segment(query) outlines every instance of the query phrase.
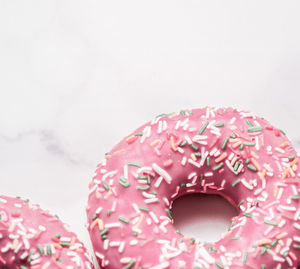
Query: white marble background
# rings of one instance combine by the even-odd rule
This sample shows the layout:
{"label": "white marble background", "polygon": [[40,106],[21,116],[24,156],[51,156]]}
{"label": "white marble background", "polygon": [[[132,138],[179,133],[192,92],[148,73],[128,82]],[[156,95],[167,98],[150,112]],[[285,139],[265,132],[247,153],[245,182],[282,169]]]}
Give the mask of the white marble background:
{"label": "white marble background", "polygon": [[300,105],[300,4],[299,0],[279,1],[264,1],[258,0],[246,1],[154,0],[84,1],[70,0],[44,1],[0,0],[0,194],[27,197],[58,214],[62,219],[70,224],[84,242],[88,242],[88,237],[83,226],[85,219],[84,209],[87,198],[87,187],[96,165],[113,145],[134,129],[159,113],[208,105],[237,107],[251,110],[255,113],[265,117],[277,126],[285,130],[296,147],[300,149],[299,109]]}

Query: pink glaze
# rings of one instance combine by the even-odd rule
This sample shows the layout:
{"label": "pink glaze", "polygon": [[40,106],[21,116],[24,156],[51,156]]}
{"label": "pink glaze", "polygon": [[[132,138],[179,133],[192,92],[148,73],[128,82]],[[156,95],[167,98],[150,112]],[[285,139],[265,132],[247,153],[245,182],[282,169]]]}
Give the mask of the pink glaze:
{"label": "pink glaze", "polygon": [[[103,267],[112,269],[145,268],[157,269],[168,268],[234,268],[266,268],[274,269],[297,268],[300,264],[300,226],[298,157],[290,142],[282,132],[266,121],[247,112],[230,108],[220,109],[207,107],[202,109],[188,110],[161,116],[142,126],[115,146],[97,168],[96,173],[90,185],[90,192],[87,210],[90,235],[98,262]],[[225,197],[239,209],[239,214],[232,219],[232,225],[217,243],[198,242],[177,232],[173,225],[170,209],[175,198],[189,193],[216,193]]]}
{"label": "pink glaze", "polygon": [[27,201],[25,203],[22,199],[8,197],[4,196],[0,196],[0,269],[16,269],[43,269],[58,268],[77,269],[75,268],[89,269],[94,268],[90,261],[89,257],[84,246],[78,239],[74,233],[70,232],[66,224],[62,223],[59,219],[48,212],[40,209],[39,205],[34,205]]}

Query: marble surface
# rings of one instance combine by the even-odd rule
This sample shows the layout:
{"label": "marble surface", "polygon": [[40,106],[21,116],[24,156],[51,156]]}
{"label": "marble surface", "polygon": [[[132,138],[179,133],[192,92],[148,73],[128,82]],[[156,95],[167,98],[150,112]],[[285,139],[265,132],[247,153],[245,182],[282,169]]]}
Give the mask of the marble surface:
{"label": "marble surface", "polygon": [[84,227],[86,218],[84,209],[87,199],[87,187],[97,163],[102,160],[104,153],[123,137],[140,125],[162,112],[169,112],[185,108],[195,108],[207,105],[220,106],[232,106],[249,110],[268,119],[275,125],[285,130],[297,149],[300,150],[299,122],[300,94],[300,68],[299,1],[205,1],[193,0],[175,1],[171,0],[133,1],[79,1],[75,0],[49,1],[0,0],[0,193],[29,198],[56,213],[76,231],[84,242],[90,242]]}

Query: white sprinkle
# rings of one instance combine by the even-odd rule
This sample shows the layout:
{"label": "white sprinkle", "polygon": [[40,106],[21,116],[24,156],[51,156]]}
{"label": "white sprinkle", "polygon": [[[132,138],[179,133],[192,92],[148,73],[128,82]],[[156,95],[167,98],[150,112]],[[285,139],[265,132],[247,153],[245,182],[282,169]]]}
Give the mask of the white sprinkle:
{"label": "white sprinkle", "polygon": [[152,166],[153,170],[158,174],[164,178],[168,184],[170,184],[172,180],[171,176],[163,169],[159,166],[157,164],[153,163]]}
{"label": "white sprinkle", "polygon": [[289,206],[279,205],[278,208],[279,208],[286,211],[296,211],[296,207]]}
{"label": "white sprinkle", "polygon": [[132,231],[137,232],[135,233],[141,234],[142,232],[143,231],[138,228],[134,226],[132,227]]}
{"label": "white sprinkle", "polygon": [[71,242],[71,238],[67,237],[61,237],[60,240],[62,242]]}
{"label": "white sprinkle", "polygon": [[7,202],[8,201],[2,198],[0,198],[0,202],[5,203],[6,205]]}
{"label": "white sprinkle", "polygon": [[120,242],[118,241],[111,241],[109,244],[110,247],[119,247],[120,246]]}
{"label": "white sprinkle", "polygon": [[188,163],[192,164],[193,165],[198,168],[200,168],[200,164],[191,159],[188,159]]}
{"label": "white sprinkle", "polygon": [[263,207],[263,209],[266,209],[273,206],[274,205],[279,203],[280,202],[276,200],[272,202],[271,202]]}
{"label": "white sprinkle", "polygon": [[143,130],[143,136],[141,136],[140,143],[143,143],[144,142],[146,138],[151,136],[151,126],[146,126]]}
{"label": "white sprinkle", "polygon": [[282,258],[276,255],[274,255],[273,258],[274,261],[282,262],[282,263],[286,261]]}
{"label": "white sprinkle", "polygon": [[[167,259],[173,258],[181,254],[182,252],[182,250],[172,247],[171,246],[167,244],[168,245],[165,245],[161,247],[162,253]],[[172,251],[173,252],[168,252],[168,250]]]}
{"label": "white sprinkle", "polygon": [[163,199],[166,205],[169,206],[170,204],[169,200],[165,197]]}
{"label": "white sprinkle", "polygon": [[113,212],[115,212],[117,202],[116,204],[116,201],[114,201],[112,205],[111,210]]}
{"label": "white sprinkle", "polygon": [[244,166],[241,162],[236,172],[236,174],[239,174],[243,168]]}
{"label": "white sprinkle", "polygon": [[209,155],[212,156],[217,152],[217,148],[214,148],[210,151]]}
{"label": "white sprinkle", "polygon": [[96,251],[95,254],[95,256],[101,260],[105,259],[104,258],[104,255],[103,255],[100,253]]}
{"label": "white sprinkle", "polygon": [[146,198],[155,198],[156,196],[154,194],[145,192],[144,190],[142,193],[142,195]]}
{"label": "white sprinkle", "polygon": [[234,165],[238,158],[239,157],[235,156],[234,157],[231,161],[230,163],[232,167]]}
{"label": "white sprinkle", "polygon": [[[93,193],[98,187],[97,185],[94,185],[89,191],[89,194]],[[97,184],[101,183],[99,182],[100,183],[96,183],[96,179],[95,181],[95,184]]]}
{"label": "white sprinkle", "polygon": [[191,145],[192,143],[192,141],[190,137],[186,135],[185,137],[184,137],[188,144]]}
{"label": "white sprinkle", "polygon": [[139,207],[136,205],[138,204],[132,203],[132,206],[137,213],[140,213]]}
{"label": "white sprinkle", "polygon": [[39,230],[44,231],[46,231],[46,228],[44,226],[40,225],[38,226]]}
{"label": "white sprinkle", "polygon": [[292,187],[293,194],[297,196],[298,194],[297,190],[295,185],[290,186]]}
{"label": "white sprinkle", "polygon": [[158,127],[157,132],[159,135],[162,131],[162,121],[159,121],[158,123]]}
{"label": "white sprinkle", "polygon": [[295,222],[293,226],[297,229],[300,230],[300,224],[296,223]]}
{"label": "white sprinkle", "polygon": [[[43,263],[42,269],[47,269],[51,264],[49,261],[47,262],[44,264]],[[91,268],[88,262],[86,262],[87,268]],[[81,264],[77,262],[78,267],[79,265]]]}
{"label": "white sprinkle", "polygon": [[195,142],[201,141],[202,140],[206,140],[208,137],[205,135],[195,135],[192,140]]}
{"label": "white sprinkle", "polygon": [[295,236],[293,237],[294,241],[299,242],[300,242],[300,237],[299,236]]}
{"label": "white sprinkle", "polygon": [[221,244],[220,249],[222,252],[226,252],[226,248],[222,245]]}
{"label": "white sprinkle", "polygon": [[159,199],[157,198],[148,198],[150,199],[146,199],[143,201],[147,204],[158,202]]}
{"label": "white sprinkle", "polygon": [[217,136],[221,136],[221,134],[219,130],[214,128],[213,127],[210,131],[210,133],[211,133]]}
{"label": "white sprinkle", "polygon": [[161,156],[161,153],[159,149],[157,148],[159,147],[155,147],[154,149],[157,155],[160,156]]}
{"label": "white sprinkle", "polygon": [[20,257],[21,260],[24,260],[27,256],[28,258],[29,253],[25,251]]}
{"label": "white sprinkle", "polygon": [[287,256],[288,257],[285,257],[286,260],[290,267],[293,266],[293,263],[291,259]]}
{"label": "white sprinkle", "polygon": [[210,111],[209,108],[206,108],[206,118],[209,118]]}
{"label": "white sprinkle", "polygon": [[170,221],[168,220],[170,219],[164,221],[160,224],[159,228],[165,233],[167,233],[167,229],[165,227]]}
{"label": "white sprinkle", "polygon": [[12,245],[10,244],[12,243],[7,243],[7,245],[2,248],[1,247],[1,252],[4,253],[5,253],[10,250]]}
{"label": "white sprinkle", "polygon": [[220,258],[223,265],[227,265],[227,261],[225,257],[222,255],[221,254]]}
{"label": "white sprinkle", "polygon": [[130,257],[124,257],[120,259],[120,262],[124,264],[127,263],[128,263],[132,260],[131,259]]}
{"label": "white sprinkle", "polygon": [[108,249],[109,244],[109,240],[107,239],[104,240],[103,248],[106,250]]}
{"label": "white sprinkle", "polygon": [[139,174],[140,174],[146,171],[152,171],[152,168],[147,166],[144,166],[142,167],[137,170],[138,175]]}
{"label": "white sprinkle", "polygon": [[231,161],[234,156],[234,153],[233,152],[229,155],[228,160],[230,160]]}
{"label": "white sprinkle", "polygon": [[184,153],[184,149],[180,147],[177,147],[177,151],[182,154]]}
{"label": "white sprinkle", "polygon": [[102,212],[102,207],[98,207],[95,212],[96,214],[100,214],[101,210]]}
{"label": "white sprinkle", "polygon": [[195,172],[193,172],[188,175],[188,180],[190,180],[195,176],[198,174]]}
{"label": "white sprinkle", "polygon": [[205,145],[209,144],[208,143],[207,141],[198,141],[198,144]]}
{"label": "white sprinkle", "polygon": [[120,246],[118,250],[119,253],[122,253],[124,250],[125,246],[125,242],[121,242]]}
{"label": "white sprinkle", "polygon": [[155,223],[159,223],[159,221],[157,217],[153,211],[150,211],[149,213]]}
{"label": "white sprinkle", "polygon": [[156,242],[159,244],[166,245],[164,244],[169,244],[172,243],[168,240],[161,239],[157,239]]}
{"label": "white sprinkle", "polygon": [[162,175],[161,177],[160,175],[154,185],[157,189],[160,185],[163,179]]}
{"label": "white sprinkle", "polygon": [[33,260],[29,263],[32,265],[39,264],[41,261],[41,259],[36,259],[34,260],[35,257],[33,255],[32,258]]}
{"label": "white sprinkle", "polygon": [[179,260],[178,263],[179,268],[185,268],[186,266],[186,262],[182,260]]}
{"label": "white sprinkle", "polygon": [[124,165],[123,169],[124,173],[124,178],[128,179],[128,165]]}
{"label": "white sprinkle", "polygon": [[279,188],[279,190],[277,196],[277,200],[280,200],[282,196],[283,192],[283,188]]}
{"label": "white sprinkle", "polygon": [[225,162],[228,168],[235,174],[237,174],[236,170],[235,172],[234,169],[231,165],[231,164],[229,160],[226,160]]}
{"label": "white sprinkle", "polygon": [[255,197],[256,196],[261,193],[262,189],[260,188],[258,190],[257,188],[254,192]]}
{"label": "white sprinkle", "polygon": [[260,149],[260,148],[258,136],[255,136],[255,148],[258,152]]}
{"label": "white sprinkle", "polygon": [[281,153],[285,153],[285,152],[282,148],[276,147],[275,150]]}
{"label": "white sprinkle", "polygon": [[286,244],[287,247],[289,248],[291,245],[293,241],[291,238],[288,238]]}
{"label": "white sprinkle", "polygon": [[179,119],[176,124],[174,129],[177,130],[181,125],[181,121]]}
{"label": "white sprinkle", "polygon": [[273,230],[274,226],[270,226],[265,230],[264,235],[266,236]]}
{"label": "white sprinkle", "polygon": [[164,120],[163,123],[163,130],[165,131],[167,128],[167,121]]}
{"label": "white sprinkle", "polygon": [[132,225],[134,225],[139,221],[140,217],[141,216],[138,216],[134,218],[131,222]]}
{"label": "white sprinkle", "polygon": [[25,238],[23,240],[24,245],[26,249],[29,249],[30,247],[29,241]]}
{"label": "white sprinkle", "polygon": [[242,184],[248,189],[251,190],[253,190],[253,186],[248,183],[244,177],[243,179],[241,179]]}
{"label": "white sprinkle", "polygon": [[269,208],[269,211],[271,219],[275,218],[274,217],[274,213],[272,208]]}
{"label": "white sprinkle", "polygon": [[210,264],[214,263],[215,261],[215,259],[208,253],[204,247],[200,247],[199,250],[199,252],[204,259]]}
{"label": "white sprinkle", "polygon": [[138,240],[134,239],[133,241],[132,239],[129,243],[129,245],[134,246],[132,245],[137,245],[138,244]]}
{"label": "white sprinkle", "polygon": [[281,228],[285,225],[286,221],[287,220],[281,220],[278,225],[279,228]]}
{"label": "white sprinkle", "polygon": [[120,223],[117,222],[113,223],[107,223],[103,226],[106,226],[104,227],[108,229],[111,228],[119,228],[123,225]]}
{"label": "white sprinkle", "polygon": [[202,152],[201,155],[202,157],[200,162],[200,166],[203,166],[206,159],[208,155],[208,154],[207,150],[206,152],[204,152],[204,148],[202,148]]}
{"label": "white sprinkle", "polygon": [[108,172],[104,175],[103,174],[102,181],[102,182],[106,180],[107,177],[111,177],[115,175],[118,171],[116,170]]}

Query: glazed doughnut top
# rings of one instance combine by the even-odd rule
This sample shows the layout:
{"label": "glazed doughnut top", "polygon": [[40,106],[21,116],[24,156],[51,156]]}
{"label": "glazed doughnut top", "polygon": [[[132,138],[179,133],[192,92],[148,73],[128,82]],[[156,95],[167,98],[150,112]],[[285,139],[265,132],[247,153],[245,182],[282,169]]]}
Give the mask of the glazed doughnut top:
{"label": "glazed doughnut top", "polygon": [[74,233],[71,232],[66,224],[62,223],[57,217],[42,209],[37,205],[32,204],[27,200],[23,201],[22,199],[9,197],[0,195],[0,269],[52,269],[56,268],[67,269],[90,269],[94,268],[92,264],[85,248]]}
{"label": "glazed doughnut top", "polygon": [[[277,269],[298,268],[300,257],[300,225],[298,155],[284,133],[265,120],[250,113],[230,108],[207,108],[186,110],[175,113],[160,115],[150,122],[142,126],[124,139],[109,152],[98,166],[90,186],[90,192],[87,210],[90,234],[97,259],[102,267],[111,269],[148,268],[154,269],[173,268],[191,268],[195,269],[208,268],[250,268],[254,269],[263,268]],[[200,242],[190,237],[186,237],[174,228],[171,210],[174,199],[189,193],[219,194],[236,206],[239,214],[232,219],[232,225],[217,243]]]}

